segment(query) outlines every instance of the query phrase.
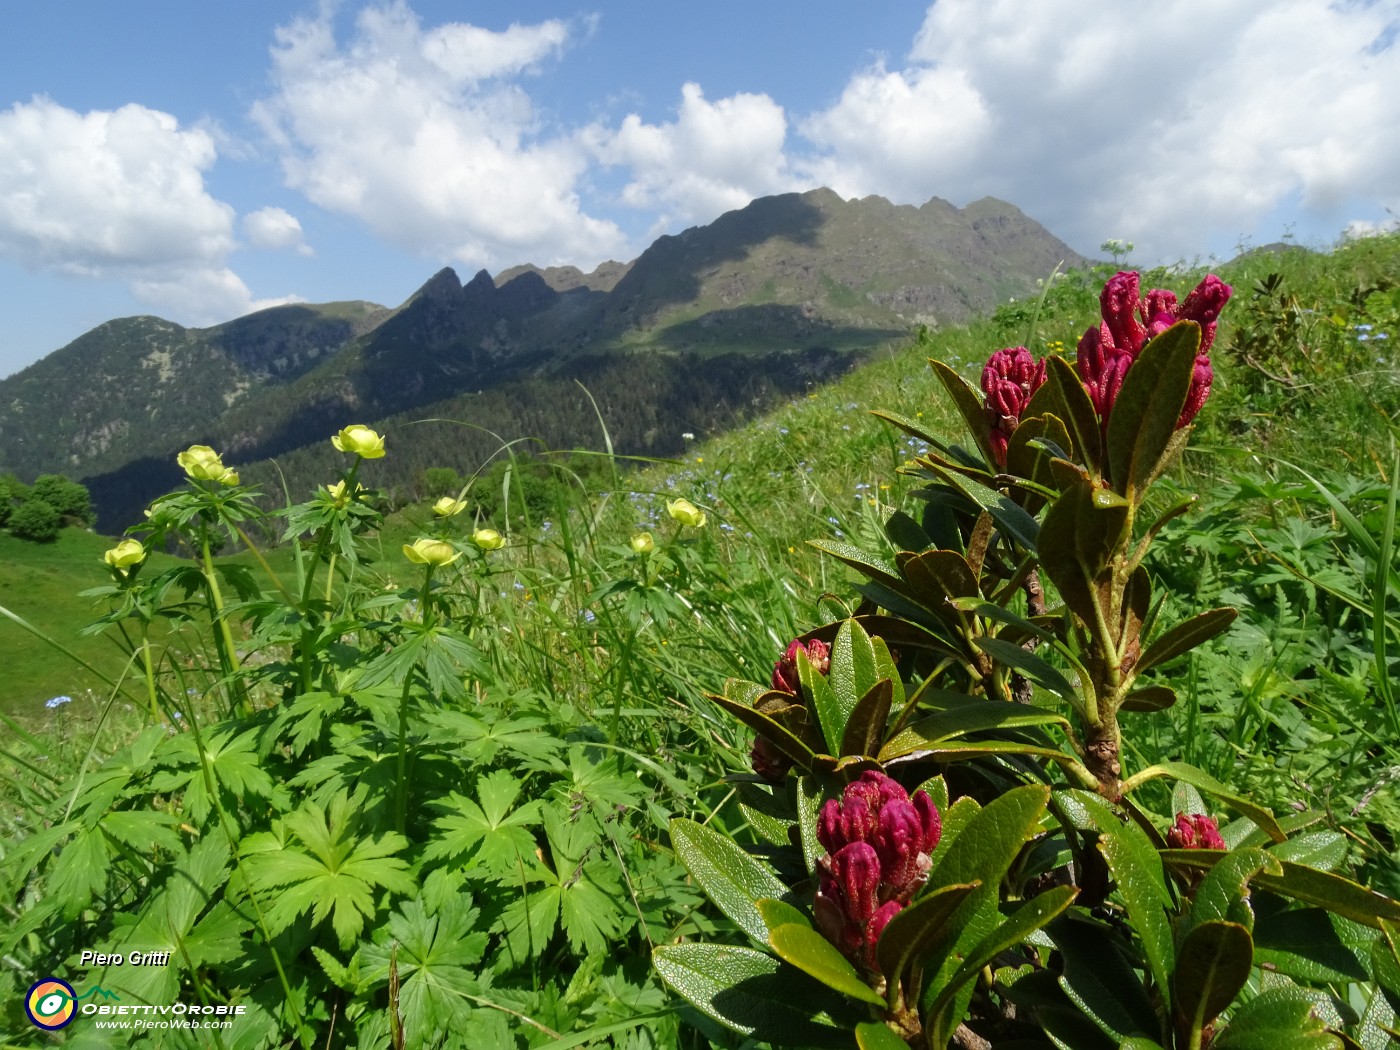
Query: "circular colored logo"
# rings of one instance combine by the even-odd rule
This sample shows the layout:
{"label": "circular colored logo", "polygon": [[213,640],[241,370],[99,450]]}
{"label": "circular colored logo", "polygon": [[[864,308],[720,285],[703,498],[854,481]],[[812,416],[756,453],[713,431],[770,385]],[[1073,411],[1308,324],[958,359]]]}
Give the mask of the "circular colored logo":
{"label": "circular colored logo", "polygon": [[28,1018],[38,1028],[51,1031],[63,1028],[72,1021],[76,1013],[75,1006],[76,994],[71,985],[61,979],[47,978],[36,983],[30,988],[25,1001],[25,1007]]}

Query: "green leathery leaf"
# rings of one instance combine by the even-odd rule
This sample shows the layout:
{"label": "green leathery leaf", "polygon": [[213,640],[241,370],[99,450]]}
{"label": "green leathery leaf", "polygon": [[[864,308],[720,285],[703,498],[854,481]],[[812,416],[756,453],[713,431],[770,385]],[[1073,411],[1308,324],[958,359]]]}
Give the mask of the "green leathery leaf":
{"label": "green leathery leaf", "polygon": [[878,1022],[864,1022],[856,1026],[855,1035],[858,1050],[908,1050],[908,1044],[885,1024]]}
{"label": "green leathery leaf", "polygon": [[723,708],[749,728],[765,738],[786,757],[802,768],[809,769],[817,764],[817,756],[804,742],[784,726],[773,719],[751,707],[717,694],[706,694],[707,698]]}
{"label": "green leathery leaf", "polygon": [[1155,1037],[1159,1033],[1160,1023],[1151,1001],[1136,972],[1117,947],[1112,933],[1101,924],[1077,917],[1072,913],[1045,929],[1063,959],[1063,972],[1057,982],[1074,1004],[1104,1032],[1119,1041],[1131,1036]]}
{"label": "green leathery leaf", "polygon": [[906,695],[903,682],[885,639],[881,637],[872,635],[872,642],[875,652],[877,678],[890,681],[891,687],[891,707],[895,710],[902,710],[906,699]]}
{"label": "green leathery leaf", "polygon": [[985,636],[976,636],[971,640],[975,646],[999,662],[1020,672],[1034,682],[1054,692],[1076,707],[1083,703],[1078,691],[1063,674],[1042,658],[1013,643],[1000,638]]}
{"label": "green leathery leaf", "polygon": [[995,463],[995,457],[989,438],[989,428],[981,399],[968,383],[950,367],[942,362],[930,359],[929,364],[948,393],[987,463]]}
{"label": "green leathery leaf", "polygon": [[1007,495],[971,479],[947,470],[938,470],[942,479],[988,513],[1006,536],[1030,551],[1036,550],[1037,538],[1040,528],[1035,519]]}
{"label": "green leathery leaf", "polygon": [[724,835],[687,818],[675,818],[670,823],[672,844],[679,859],[712,901],[748,935],[762,945],[768,942],[769,930],[756,904],[759,899],[783,897],[789,889],[767,868]]}
{"label": "green leathery leaf", "polygon": [[1314,1013],[1318,1003],[1318,993],[1295,987],[1279,986],[1267,989],[1234,1010],[1227,1026],[1217,1030],[1210,1044],[1212,1050],[1341,1050],[1344,1044],[1336,1034],[1328,1031],[1326,1023]]}
{"label": "green leathery leaf", "polygon": [[1039,551],[1043,570],[1060,593],[1066,604],[1085,624],[1092,625],[1097,622],[1097,584],[1117,549],[1126,540],[1130,517],[1129,506],[1117,498],[1104,500],[1107,490],[1097,488],[1092,482],[1079,482],[1067,488],[1047,509],[1039,535]]}
{"label": "green leathery leaf", "polygon": [[[875,652],[872,641],[862,626],[852,618],[841,623],[830,653],[830,662],[827,680],[840,712],[840,732],[832,745],[838,749],[847,724],[860,699],[868,693],[878,680]],[[847,752],[833,749],[832,754],[842,754]]]}
{"label": "green leathery leaf", "polygon": [[1152,685],[1136,689],[1127,694],[1120,705],[1119,710],[1131,712],[1155,712],[1165,710],[1174,705],[1177,699],[1175,691],[1166,685]]}
{"label": "green leathery leaf", "polygon": [[847,722],[841,745],[841,755],[875,756],[880,750],[893,699],[893,688],[890,679],[882,679],[875,683],[856,704]]}
{"label": "green leathery leaf", "polygon": [[1007,472],[1048,488],[1057,487],[1056,475],[1050,464],[1057,454],[1051,448],[1058,449],[1060,455],[1068,454],[1073,446],[1066,424],[1056,414],[1035,414],[1023,414],[1008,443]]}
{"label": "green leathery leaf", "polygon": [[1145,768],[1132,775],[1124,784],[1123,789],[1125,793],[1156,777],[1167,776],[1187,783],[1198,790],[1219,800],[1232,809],[1251,820],[1277,843],[1287,839],[1272,812],[1247,799],[1241,797],[1202,770],[1183,762],[1161,762]]}
{"label": "green leathery leaf", "polygon": [[973,704],[938,712],[915,721],[887,741],[878,756],[882,760],[971,733],[1004,728],[1021,728],[1057,724],[1068,726],[1067,720],[1053,713],[1003,701],[979,701]]}
{"label": "green leathery leaf", "polygon": [[1372,949],[1370,960],[1371,974],[1392,1009],[1400,1014],[1400,926],[1388,921],[1380,924],[1381,933]]}
{"label": "green leathery leaf", "polygon": [[909,514],[901,510],[891,510],[883,523],[883,530],[886,537],[895,548],[901,551],[920,552],[930,547],[934,541],[928,535],[921,524]]}
{"label": "green leathery leaf", "polygon": [[1176,323],[1144,346],[1128,369],[1110,414],[1107,435],[1109,477],[1114,489],[1135,504],[1161,468],[1188,393],[1201,340],[1201,327],[1191,320]]}
{"label": "green leathery leaf", "polygon": [[944,932],[949,918],[972,891],[981,885],[980,881],[943,885],[922,895],[891,918],[881,934],[876,946],[876,958],[890,988],[894,989],[905,972]]}
{"label": "green leathery leaf", "polygon": [[769,932],[769,941],[778,957],[814,978],[827,987],[844,995],[879,1006],[884,1006],[884,999],[862,980],[855,968],[836,947],[809,925],[783,924]]}
{"label": "green leathery leaf", "polygon": [[1173,998],[1176,1016],[1189,1032],[1198,1033],[1230,1005],[1248,980],[1253,966],[1253,945],[1249,930],[1237,923],[1214,920],[1198,924],[1184,940],[1180,948],[1174,975]]}
{"label": "green leathery leaf", "polygon": [[878,581],[898,590],[903,587],[903,582],[896,567],[878,556],[872,555],[852,545],[825,540],[807,540],[808,545],[834,557],[871,579]]}
{"label": "green leathery leaf", "polygon": [[1070,455],[1096,473],[1102,456],[1102,436],[1099,421],[1092,402],[1079,377],[1065,359],[1052,355],[1046,358],[1046,380],[1027,405],[1026,412],[1031,413],[1048,411],[1058,417],[1068,428],[1072,446]]}
{"label": "green leathery leaf", "polygon": [[1282,875],[1282,865],[1263,850],[1253,847],[1243,847],[1225,854],[1211,869],[1193,892],[1190,910],[1179,922],[1178,941],[1189,935],[1193,928],[1206,922],[1227,920],[1233,916],[1240,902],[1247,899],[1250,882],[1260,873]]}
{"label": "green leathery leaf", "polygon": [[[804,650],[797,652],[796,662],[799,681],[803,691],[816,713],[828,754],[840,755],[840,745],[846,722],[857,697],[851,697],[849,708],[839,696],[828,678],[815,667]],[[833,650],[832,667],[836,663]]]}
{"label": "green leathery leaf", "polygon": [[767,954],[747,948],[715,944],[689,943],[655,947],[652,961],[663,980],[701,1012],[729,1028],[759,1040],[771,1041],[781,1045],[849,1046],[849,1029],[831,1017],[831,992],[790,965]]}
{"label": "green leathery leaf", "polygon": [[786,902],[776,899],[768,898],[755,902],[770,932],[779,926],[789,924],[810,926],[811,922],[808,916],[798,908]]}
{"label": "green leathery leaf", "polygon": [[1228,607],[1221,607],[1203,612],[1177,625],[1164,633],[1149,645],[1135,666],[1135,673],[1140,673],[1185,653],[1225,631],[1234,622],[1238,611]]}
{"label": "green leathery leaf", "polygon": [[999,954],[1021,943],[1032,933],[1042,928],[1069,907],[1079,890],[1070,886],[1053,887],[1024,903],[992,932],[967,952],[961,964],[948,981],[942,985],[937,997],[925,1012],[925,1025],[932,1025],[935,1034],[932,1045],[949,1040],[961,1019],[948,1013],[960,988],[973,978]]}
{"label": "green leathery leaf", "polygon": [[1316,907],[1293,908],[1275,895],[1260,893],[1254,902],[1256,914],[1254,932],[1256,963],[1278,973],[1317,984],[1365,981],[1369,976],[1363,960],[1370,955],[1377,937],[1376,931]]}
{"label": "green leathery leaf", "polygon": [[1330,872],[1344,862],[1348,852],[1348,841],[1345,836],[1338,832],[1322,830],[1293,837],[1282,843],[1278,843],[1269,847],[1269,853],[1276,858]]}
{"label": "green leathery leaf", "polygon": [[817,778],[809,775],[798,778],[796,785],[797,819],[799,831],[799,840],[802,848],[805,867],[809,875],[814,873],[817,859],[826,853],[817,838],[818,818],[822,800],[821,788]]}
{"label": "green leathery leaf", "polygon": [[[1383,923],[1400,923],[1400,902],[1368,889],[1338,875],[1283,860],[1281,877],[1261,872],[1251,881],[1261,889],[1305,903],[1317,905],[1360,924],[1379,929]],[[1218,851],[1182,849],[1160,851],[1164,862],[1170,868],[1189,872],[1210,870],[1225,854]]]}
{"label": "green leathery leaf", "polygon": [[1150,973],[1164,998],[1170,995],[1170,976],[1175,964],[1175,948],[1172,927],[1167,911],[1174,906],[1157,849],[1144,830],[1131,820],[1124,820],[1099,797],[1089,792],[1076,790],[1068,793],[1086,810],[1099,833],[1097,847],[1103,856],[1128,912],[1129,917],[1142,942]]}

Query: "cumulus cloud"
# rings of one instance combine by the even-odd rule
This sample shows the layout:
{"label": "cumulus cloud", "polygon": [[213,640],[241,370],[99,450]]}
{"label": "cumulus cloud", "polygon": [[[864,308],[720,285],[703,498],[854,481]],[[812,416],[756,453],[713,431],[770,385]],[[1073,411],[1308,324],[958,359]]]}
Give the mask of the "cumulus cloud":
{"label": "cumulus cloud", "polygon": [[281,300],[255,300],[242,280],[227,267],[227,256],[235,249],[234,208],[210,195],[203,179],[218,157],[214,141],[206,129],[181,127],[172,115],[131,103],[113,111],[76,112],[42,96],[0,112],[0,253],[28,268],[79,277],[124,280],[138,299],[185,323],[213,323]]}
{"label": "cumulus cloud", "polygon": [[267,250],[292,250],[304,255],[312,254],[310,247],[305,244],[300,222],[284,209],[277,207],[265,207],[244,216],[242,222],[244,234],[254,247]]}
{"label": "cumulus cloud", "polygon": [[41,97],[0,112],[0,251],[27,266],[78,275],[105,276],[143,267],[208,262],[223,258],[232,248],[233,209],[206,192],[203,175],[217,157],[213,141],[203,130],[180,129],[174,116],[137,105],[81,114]]}
{"label": "cumulus cloud", "polygon": [[622,202],[635,208],[660,211],[657,226],[663,228],[678,222],[707,222],[726,210],[742,207],[756,197],[803,187],[790,171],[784,149],[788,122],[783,108],[766,95],[742,93],[712,102],[707,101],[699,84],[686,82],[675,122],[648,125],[637,114],[629,114],[615,131],[594,124],[582,134],[594,156],[607,166],[626,166],[632,175],[620,194]]}
{"label": "cumulus cloud", "polygon": [[327,13],[279,28],[273,54],[274,93],[254,106],[252,114],[279,150],[286,181],[321,207],[358,217],[383,239],[419,254],[477,266],[533,260],[543,263],[603,259],[626,243],[617,225],[585,214],[575,188],[588,163],[583,149],[570,133],[551,136],[540,126],[528,95],[509,78],[527,73],[565,46],[569,28],[558,20],[496,32],[458,23],[425,30],[407,5],[365,8],[358,16],[353,40],[338,42]]}
{"label": "cumulus cloud", "polygon": [[854,75],[835,104],[802,120],[800,129],[815,149],[804,170],[848,195],[877,193],[912,202],[935,195],[964,200],[990,194],[1009,199],[1088,252],[1108,235],[1132,239],[1142,256],[1168,259],[1196,252],[1209,237],[1245,232],[1290,201],[1341,226],[1349,200],[1400,205],[1392,173],[1400,163],[1400,58],[1390,43],[1397,5],[1290,0],[1262,6],[1247,0],[1221,0],[1206,13],[1186,0],[1166,0],[1141,19],[1111,0],[1049,0],[1029,6],[1016,0],[942,0],[930,7],[902,70],[877,65]]}

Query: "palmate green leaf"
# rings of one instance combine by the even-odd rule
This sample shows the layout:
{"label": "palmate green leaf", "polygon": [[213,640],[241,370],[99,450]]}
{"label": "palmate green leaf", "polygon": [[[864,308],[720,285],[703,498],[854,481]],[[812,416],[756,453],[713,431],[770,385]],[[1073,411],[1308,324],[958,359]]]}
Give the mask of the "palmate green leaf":
{"label": "palmate green leaf", "polygon": [[183,850],[183,840],[175,828],[182,820],[177,815],[151,810],[141,811],[125,810],[111,810],[99,822],[99,827],[116,841],[142,854],[148,854],[153,846],[160,849],[177,852]]}
{"label": "palmate green leaf", "polygon": [[407,848],[407,839],[396,833],[387,833],[376,840],[355,838],[356,810],[364,802],[361,794],[352,797],[341,791],[325,809],[312,800],[280,821],[286,832],[300,841],[300,846],[287,845],[270,849],[265,836],[248,836],[244,841],[245,867],[257,892],[275,892],[265,916],[269,929],[275,936],[310,909],[313,923],[319,924],[329,917],[343,948],[361,933],[366,919],[375,913],[377,890],[408,894],[415,887],[405,861],[394,855]]}
{"label": "palmate green leaf", "polygon": [[100,830],[83,828],[69,841],[49,868],[47,892],[61,903],[64,919],[71,920],[92,905],[95,897],[104,891],[111,872],[111,847],[106,837]]}
{"label": "palmate green leaf", "polygon": [[464,896],[446,900],[437,911],[430,911],[421,899],[406,900],[390,917],[386,937],[381,930],[374,943],[363,946],[357,956],[364,989],[375,988],[388,983],[391,955],[394,959],[400,981],[399,1006],[406,1032],[444,1032],[468,1023],[474,1005],[468,997],[481,994],[481,984],[476,972],[488,944],[488,933],[477,929],[479,913]]}
{"label": "palmate green leaf", "polygon": [[571,809],[580,803],[601,819],[613,816],[618,809],[631,809],[640,806],[653,792],[630,770],[624,771],[621,757],[615,754],[607,755],[584,744],[574,744],[568,749],[566,773],[550,787],[555,800]]}
{"label": "palmate green leaf", "polygon": [[1107,441],[1110,480],[1115,490],[1135,505],[1162,467],[1191,384],[1195,358],[1199,350],[1202,329],[1194,321],[1179,322],[1143,346],[1127,373],[1108,420]]}
{"label": "palmate green leaf", "polygon": [[726,1027],[750,1037],[782,1046],[845,1047],[850,1044],[849,1015],[843,1013],[829,990],[795,968],[763,952],[735,946],[699,943],[657,946],[652,955],[654,965],[665,982],[700,1011]]}
{"label": "palmate green leaf", "polygon": [[619,906],[625,898],[617,868],[611,859],[593,858],[600,844],[600,831],[594,819],[581,814],[572,818],[555,806],[544,810],[543,821],[553,866],[549,874],[550,885],[541,893],[556,891],[559,898],[559,918],[573,951],[602,952],[619,935],[623,927],[624,914]]}
{"label": "palmate green leaf", "polygon": [[1236,1009],[1225,1027],[1217,1030],[1210,1044],[1212,1050],[1343,1050],[1342,1038],[1327,1030],[1326,1023],[1315,1014],[1319,995],[1301,988],[1282,986],[1268,989]]}
{"label": "palmate green leaf", "polygon": [[504,934],[505,951],[517,967],[541,955],[548,945],[558,925],[561,901],[558,884],[557,882],[530,892],[522,892],[505,907],[494,929]]}
{"label": "palmate green leaf", "polygon": [[523,785],[507,770],[497,770],[477,779],[478,802],[454,792],[433,806],[448,811],[433,822],[441,833],[434,836],[424,853],[425,860],[452,859],[461,864],[469,857],[495,875],[515,871],[521,857],[532,857],[537,843],[529,828],[539,824],[542,818],[542,800],[533,800],[512,809]]}
{"label": "palmate green leaf", "polygon": [[[270,800],[276,810],[283,808],[288,798],[285,788],[275,784],[266,770],[257,749],[259,734],[255,728],[236,735],[234,729],[220,729],[203,734],[206,749],[203,758],[217,783],[233,796],[250,800],[254,798]],[[172,793],[184,789],[183,807],[195,824],[203,823],[213,807],[192,733],[175,735],[161,751],[162,762],[180,768],[160,772],[151,778],[151,789],[158,793]]]}
{"label": "palmate green leaf", "polygon": [[430,728],[428,735],[429,742],[446,745],[473,764],[491,765],[503,751],[534,762],[548,762],[557,757],[563,743],[549,730],[545,719],[533,716],[499,716],[484,714],[480,717],[449,709],[438,709],[424,715],[423,720]]}
{"label": "palmate green leaf", "polygon": [[1239,923],[1211,920],[1194,926],[1180,945],[1173,985],[1173,1004],[1179,1026],[1189,1033],[1198,1033],[1228,1007],[1248,981],[1253,965],[1253,944],[1249,931]]}
{"label": "palmate green leaf", "polygon": [[717,907],[757,943],[768,944],[769,929],[756,903],[766,898],[779,899],[789,894],[788,887],[767,868],[727,837],[697,822],[684,818],[675,818],[670,825],[671,840],[678,858]]}

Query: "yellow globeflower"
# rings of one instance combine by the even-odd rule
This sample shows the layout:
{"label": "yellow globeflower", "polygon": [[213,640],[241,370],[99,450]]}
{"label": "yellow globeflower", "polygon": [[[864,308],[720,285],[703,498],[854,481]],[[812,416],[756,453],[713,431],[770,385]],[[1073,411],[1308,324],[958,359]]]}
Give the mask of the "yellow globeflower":
{"label": "yellow globeflower", "polygon": [[177,456],[177,462],[191,479],[216,482],[226,485],[237,485],[240,479],[236,472],[222,463],[220,454],[208,446],[202,445],[194,445]]}
{"label": "yellow globeflower", "polygon": [[405,544],[402,549],[406,558],[415,563],[436,566],[445,566],[456,560],[461,552],[445,541],[422,537],[411,545]]}
{"label": "yellow globeflower", "polygon": [[632,536],[630,543],[631,549],[638,554],[643,554],[650,553],[654,547],[654,541],[652,535],[648,532],[642,532]]}
{"label": "yellow globeflower", "polygon": [[324,486],[334,505],[337,509],[344,509],[363,490],[363,486],[356,483],[353,490],[347,490],[346,482],[343,480],[333,485]]}
{"label": "yellow globeflower", "polygon": [[357,424],[345,427],[330,439],[337,450],[356,454],[365,459],[374,459],[383,457],[385,453],[383,436],[366,426]]}
{"label": "yellow globeflower", "polygon": [[104,560],[106,564],[125,573],[145,560],[147,553],[142,542],[129,538],[121,541],[113,548],[106,551],[104,555]]}
{"label": "yellow globeflower", "polygon": [[433,513],[441,517],[450,517],[461,513],[467,506],[465,501],[456,500],[449,496],[444,496],[433,505]]}
{"label": "yellow globeflower", "polygon": [[487,551],[499,549],[505,545],[505,539],[499,532],[493,529],[478,529],[473,533],[472,540],[480,549]]}
{"label": "yellow globeflower", "polygon": [[677,499],[666,504],[667,511],[671,518],[683,525],[698,528],[703,527],[707,521],[705,513],[686,499]]}

